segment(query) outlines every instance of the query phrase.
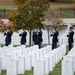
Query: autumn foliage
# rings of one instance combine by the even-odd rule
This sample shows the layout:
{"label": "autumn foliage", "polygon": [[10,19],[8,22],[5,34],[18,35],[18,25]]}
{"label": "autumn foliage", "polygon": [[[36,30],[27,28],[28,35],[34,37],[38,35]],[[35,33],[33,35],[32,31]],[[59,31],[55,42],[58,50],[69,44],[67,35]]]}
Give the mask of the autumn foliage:
{"label": "autumn foliage", "polygon": [[19,29],[24,28],[28,30],[32,30],[36,27],[44,28],[43,27],[43,23],[42,25],[41,20],[43,20],[44,13],[43,15],[44,11],[46,11],[47,10],[50,4],[49,5],[49,0],[13,0],[17,8],[17,10],[13,11],[10,12],[9,17],[8,17],[10,21],[12,21],[14,25],[14,29],[17,29],[15,30]]}
{"label": "autumn foliage", "polygon": [[8,18],[9,18],[9,20],[13,22],[13,26],[15,30],[18,30],[23,28],[29,31],[29,36],[30,34],[29,41],[30,43],[29,44],[31,45],[31,34],[33,29],[37,27],[41,28],[39,29],[43,28],[43,23],[42,25],[41,20],[43,20],[44,12],[49,8],[50,4],[49,5],[49,0],[13,0],[17,8],[15,11],[11,11]]}
{"label": "autumn foliage", "polygon": [[1,18],[0,20],[0,31],[3,31],[7,28],[3,25],[5,25],[3,20]]}
{"label": "autumn foliage", "polygon": [[12,30],[14,30],[14,24],[10,21],[9,20],[6,22],[1,19],[0,20],[0,31],[2,32],[6,30],[7,30],[8,27],[11,27]]}

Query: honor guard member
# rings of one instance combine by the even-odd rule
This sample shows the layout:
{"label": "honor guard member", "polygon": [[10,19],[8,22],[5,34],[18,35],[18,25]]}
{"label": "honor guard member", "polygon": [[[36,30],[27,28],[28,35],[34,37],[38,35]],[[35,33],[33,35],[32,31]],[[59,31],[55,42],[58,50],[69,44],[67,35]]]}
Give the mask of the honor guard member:
{"label": "honor guard member", "polygon": [[8,27],[7,31],[4,32],[5,37],[6,35],[5,42],[5,46],[7,46],[11,44],[11,37],[13,33],[11,30],[11,27]]}
{"label": "honor guard member", "polygon": [[73,38],[74,34],[73,27],[70,27],[69,30],[69,34],[67,35],[68,39],[68,43],[69,51],[72,49],[74,40]]}
{"label": "honor guard member", "polygon": [[54,36],[52,38],[52,50],[56,48],[57,48],[58,37],[59,33],[56,29],[55,27],[54,30],[50,36]]}
{"label": "honor guard member", "polygon": [[39,46],[39,48],[41,48],[42,40],[43,42],[42,37],[42,31],[38,28],[37,27],[36,31],[33,32],[33,38],[32,36],[34,43],[34,44]]}
{"label": "honor guard member", "polygon": [[26,44],[26,40],[27,32],[23,29],[22,28],[22,32],[18,35],[21,36],[21,45],[25,45]]}
{"label": "honor guard member", "polygon": [[36,41],[36,28],[33,32],[33,35],[32,38],[35,46],[37,44]]}

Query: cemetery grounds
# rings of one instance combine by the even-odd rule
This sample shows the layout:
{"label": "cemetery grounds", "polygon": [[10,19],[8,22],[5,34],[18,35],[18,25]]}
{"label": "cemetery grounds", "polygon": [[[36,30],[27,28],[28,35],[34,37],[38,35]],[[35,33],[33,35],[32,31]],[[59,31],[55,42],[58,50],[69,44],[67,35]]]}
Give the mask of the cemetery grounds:
{"label": "cemetery grounds", "polygon": [[[61,75],[61,68],[62,66],[61,65],[62,59],[56,66],[53,71],[54,72],[50,72],[49,75]],[[50,6],[59,8],[63,7],[64,9],[65,7],[68,8],[66,7],[71,8],[74,6],[71,4],[63,4],[65,5],[61,4],[51,3],[54,4]],[[0,6],[1,4],[0,9],[11,9],[11,8],[15,9],[12,5],[11,3],[11,6],[5,6],[9,4],[3,5],[1,2],[1,0],[0,1]],[[21,74],[24,75],[33,75],[33,67],[31,71],[26,71],[25,74]],[[72,13],[71,15],[72,12],[69,12],[67,15],[66,12],[61,12],[66,16],[64,17],[72,16]],[[1,75],[6,75],[6,71],[2,70],[2,71]],[[68,47],[66,47],[67,53],[68,51]],[[62,14],[62,16],[63,16],[63,15]]]}
{"label": "cemetery grounds", "polygon": [[[56,66],[53,71],[48,74],[50,75],[61,75],[61,69],[62,65],[61,67],[62,60],[60,60],[60,61]],[[34,68],[33,67],[31,71],[27,71],[23,74],[18,74],[21,75],[33,75]],[[6,75],[6,71],[2,70],[2,71],[1,75]],[[66,46],[67,53],[66,54],[68,53],[68,47]],[[42,47],[46,46],[47,45],[43,45]]]}

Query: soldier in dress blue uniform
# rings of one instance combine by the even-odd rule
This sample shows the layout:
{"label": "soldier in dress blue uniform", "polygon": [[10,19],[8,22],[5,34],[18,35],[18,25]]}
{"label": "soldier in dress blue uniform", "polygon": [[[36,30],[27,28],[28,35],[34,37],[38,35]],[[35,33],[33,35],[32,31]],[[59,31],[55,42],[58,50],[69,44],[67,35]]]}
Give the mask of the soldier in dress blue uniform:
{"label": "soldier in dress blue uniform", "polygon": [[50,36],[53,36],[52,41],[52,50],[56,48],[57,48],[58,37],[59,33],[56,29],[55,27],[54,30]]}
{"label": "soldier in dress blue uniform", "polygon": [[69,30],[69,34],[67,35],[68,39],[68,41],[69,51],[72,49],[74,40],[73,38],[74,34],[73,27],[70,27]]}
{"label": "soldier in dress blue uniform", "polygon": [[32,36],[34,43],[34,44],[39,46],[39,48],[41,48],[41,44],[43,40],[42,39],[42,31],[38,28],[37,27],[36,31],[33,32],[33,38]]}
{"label": "soldier in dress blue uniform", "polygon": [[22,28],[22,32],[18,35],[21,36],[21,45],[25,45],[26,44],[26,40],[27,32],[23,29]]}
{"label": "soldier in dress blue uniform", "polygon": [[5,46],[7,46],[11,44],[11,37],[13,33],[11,30],[11,27],[8,27],[7,31],[4,32],[4,35],[6,35],[5,42]]}
{"label": "soldier in dress blue uniform", "polygon": [[36,42],[36,28],[33,33],[32,40],[33,38],[34,45],[38,44]]}

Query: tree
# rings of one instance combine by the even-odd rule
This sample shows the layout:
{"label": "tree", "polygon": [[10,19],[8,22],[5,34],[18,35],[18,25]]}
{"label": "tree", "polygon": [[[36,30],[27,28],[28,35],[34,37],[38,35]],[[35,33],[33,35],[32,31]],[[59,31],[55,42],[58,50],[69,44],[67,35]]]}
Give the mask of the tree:
{"label": "tree", "polygon": [[19,29],[24,28],[28,30],[30,35],[30,46],[31,44],[31,34],[32,30],[36,27],[43,28],[43,23],[42,25],[41,20],[43,20],[44,13],[43,15],[43,13],[48,9],[49,5],[50,5],[48,0],[13,0],[17,7],[17,10],[15,11],[11,11],[9,16],[9,20],[13,22],[14,26],[15,29]]}
{"label": "tree", "polygon": [[9,28],[7,27],[11,27],[12,30],[13,28],[13,23],[10,21],[9,20],[6,22],[1,19],[0,20],[0,32],[3,32]]}
{"label": "tree", "polygon": [[0,31],[1,33],[4,29],[3,26],[4,24],[4,22],[1,18],[0,20]]}
{"label": "tree", "polygon": [[50,45],[49,39],[49,35],[50,37],[49,32],[50,28],[57,28],[58,30],[62,30],[62,28],[64,24],[62,20],[60,19],[60,15],[57,9],[56,9],[52,7],[51,9],[51,7],[48,9],[49,10],[44,13],[45,14],[44,19],[45,19],[44,22],[46,22],[45,26],[48,32],[48,42]]}

